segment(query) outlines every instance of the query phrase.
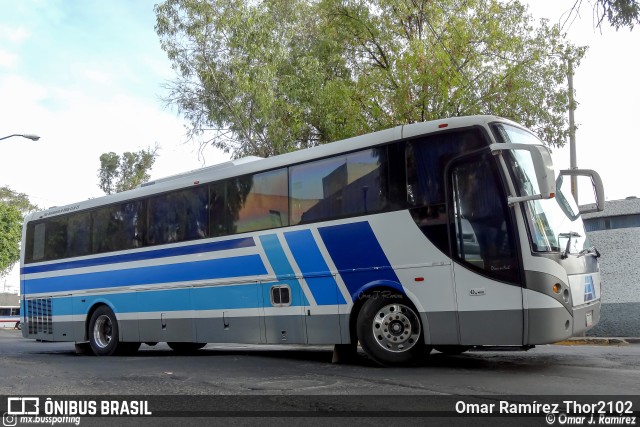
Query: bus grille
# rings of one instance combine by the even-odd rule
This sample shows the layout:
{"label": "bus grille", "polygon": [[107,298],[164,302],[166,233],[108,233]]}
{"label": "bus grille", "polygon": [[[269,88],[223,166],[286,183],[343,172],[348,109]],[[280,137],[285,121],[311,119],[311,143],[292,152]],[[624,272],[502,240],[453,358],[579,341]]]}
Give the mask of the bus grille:
{"label": "bus grille", "polygon": [[51,310],[51,298],[43,298],[37,299],[27,300],[28,326],[28,333],[31,334],[44,333],[49,334],[53,334]]}

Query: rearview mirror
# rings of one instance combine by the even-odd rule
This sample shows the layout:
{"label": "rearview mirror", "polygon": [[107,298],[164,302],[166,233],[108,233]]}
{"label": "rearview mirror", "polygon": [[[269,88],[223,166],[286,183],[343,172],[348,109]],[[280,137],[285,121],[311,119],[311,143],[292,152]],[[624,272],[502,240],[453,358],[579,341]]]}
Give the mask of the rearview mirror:
{"label": "rearview mirror", "polygon": [[[567,170],[561,170],[556,181],[556,187],[560,188],[562,185],[564,176],[574,177],[572,176],[581,177],[585,177],[589,179],[592,185],[593,195],[593,203],[578,206],[580,215],[581,214],[603,211],[605,199],[604,196],[604,191],[602,181],[599,175],[596,171],[588,169],[571,169]],[[586,182],[586,180],[581,180],[581,182]]]}

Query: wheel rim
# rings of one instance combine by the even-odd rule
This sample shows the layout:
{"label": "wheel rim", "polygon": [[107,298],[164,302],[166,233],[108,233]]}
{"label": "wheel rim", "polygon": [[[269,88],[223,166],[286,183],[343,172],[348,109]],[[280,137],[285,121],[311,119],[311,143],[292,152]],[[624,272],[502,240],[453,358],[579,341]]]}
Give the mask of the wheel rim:
{"label": "wheel rim", "polygon": [[112,339],[113,328],[111,320],[108,316],[104,315],[100,315],[96,320],[93,331],[93,335],[95,343],[98,347],[103,348],[108,346]]}
{"label": "wheel rim", "polygon": [[377,343],[385,350],[398,353],[407,351],[413,347],[419,340],[421,329],[419,318],[413,310],[407,306],[400,304],[391,304],[381,308],[377,313],[372,324],[372,330]]}

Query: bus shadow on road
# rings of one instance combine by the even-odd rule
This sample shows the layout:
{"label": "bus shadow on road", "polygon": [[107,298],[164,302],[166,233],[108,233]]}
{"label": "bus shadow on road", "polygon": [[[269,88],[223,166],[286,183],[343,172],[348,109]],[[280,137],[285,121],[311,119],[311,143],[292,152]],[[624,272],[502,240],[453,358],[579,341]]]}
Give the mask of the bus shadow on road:
{"label": "bus shadow on road", "polygon": [[[417,369],[448,368],[470,370],[482,370],[519,371],[528,370],[534,372],[548,370],[552,363],[558,362],[558,356],[546,354],[539,354],[533,355],[527,352],[487,351],[471,351],[456,355],[450,355],[434,351],[420,359],[415,363],[405,366],[383,367],[370,358],[360,348],[354,359],[332,363],[333,357],[333,349],[329,346],[320,346],[316,347],[302,346],[234,345],[209,344],[202,349],[189,353],[177,353],[163,343],[153,346],[143,345],[139,351],[132,355],[120,356],[113,356],[119,359],[172,358],[223,358],[236,357],[249,358],[276,359],[281,361],[306,362],[335,366],[396,369]],[[77,354],[73,348],[62,348],[60,343],[51,343],[41,342],[38,349],[30,354],[96,357],[91,354]],[[53,344],[56,348],[46,348]]]}

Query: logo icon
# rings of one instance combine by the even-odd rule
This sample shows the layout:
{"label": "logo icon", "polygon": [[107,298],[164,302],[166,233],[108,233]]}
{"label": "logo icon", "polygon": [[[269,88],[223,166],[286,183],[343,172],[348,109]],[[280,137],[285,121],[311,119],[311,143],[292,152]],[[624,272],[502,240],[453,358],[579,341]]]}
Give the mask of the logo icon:
{"label": "logo icon", "polygon": [[585,276],[584,291],[584,302],[587,302],[595,299],[596,297],[595,293],[595,289],[593,281],[592,276]]}
{"label": "logo icon", "polygon": [[8,413],[4,413],[3,416],[3,425],[6,427],[11,427],[16,426],[17,422],[17,416],[13,414]]}

